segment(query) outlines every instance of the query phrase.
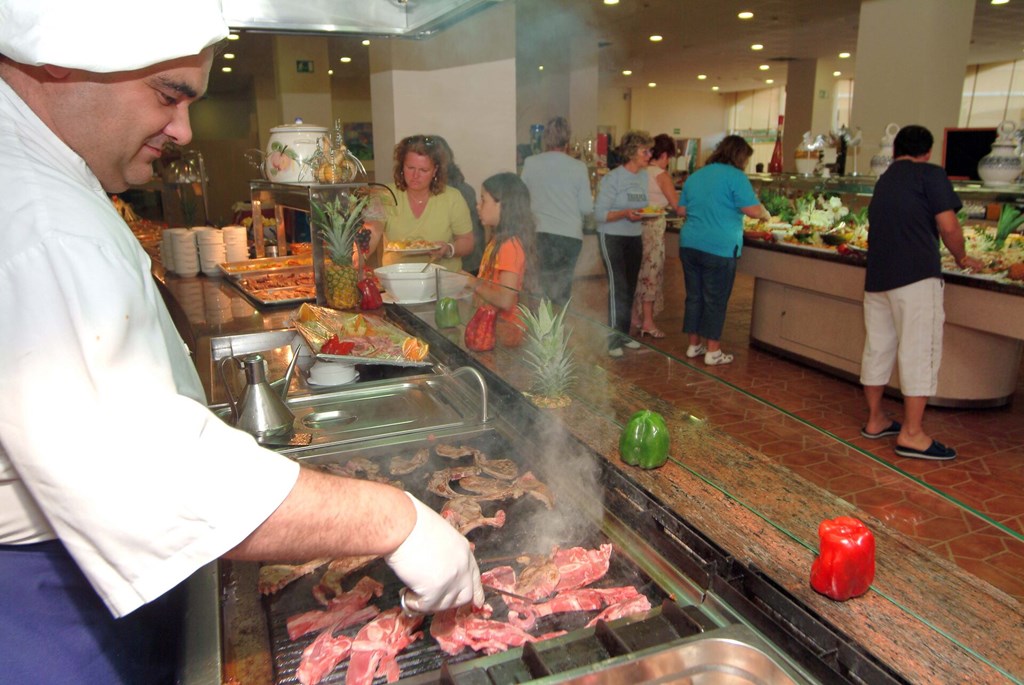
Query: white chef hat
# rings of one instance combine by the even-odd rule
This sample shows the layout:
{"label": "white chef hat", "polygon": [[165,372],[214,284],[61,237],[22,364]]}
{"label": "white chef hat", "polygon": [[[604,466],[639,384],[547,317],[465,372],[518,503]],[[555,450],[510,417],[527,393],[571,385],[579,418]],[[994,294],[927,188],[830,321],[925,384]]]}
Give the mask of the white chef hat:
{"label": "white chef hat", "polygon": [[113,72],[139,69],[171,59],[197,54],[204,48],[224,38],[229,31],[222,14],[220,0],[178,0],[171,2],[156,0],[0,0],[0,53],[19,63],[34,65],[46,64],[98,72]]}

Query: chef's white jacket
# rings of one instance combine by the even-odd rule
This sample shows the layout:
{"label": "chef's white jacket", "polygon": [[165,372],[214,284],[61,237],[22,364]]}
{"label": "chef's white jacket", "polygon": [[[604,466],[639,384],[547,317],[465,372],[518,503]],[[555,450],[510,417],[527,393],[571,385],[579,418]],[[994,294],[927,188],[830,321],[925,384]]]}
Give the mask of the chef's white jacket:
{"label": "chef's white jacket", "polygon": [[0,370],[0,544],[18,544],[60,538],[115,616],[121,616],[168,591],[200,567],[237,545],[278,507],[297,480],[298,464],[258,446],[249,435],[229,427],[207,410],[198,376],[151,276],[149,259],[82,159],[58,139],[0,79]]}

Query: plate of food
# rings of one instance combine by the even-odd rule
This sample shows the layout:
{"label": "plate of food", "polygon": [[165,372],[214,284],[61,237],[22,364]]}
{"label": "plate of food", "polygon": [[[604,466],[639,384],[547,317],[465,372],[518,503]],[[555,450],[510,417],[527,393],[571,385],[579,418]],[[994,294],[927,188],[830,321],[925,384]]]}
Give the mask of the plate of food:
{"label": "plate of food", "polygon": [[655,206],[648,206],[639,210],[639,212],[642,216],[654,218],[666,215],[666,210],[663,208]]}
{"label": "plate of food", "polygon": [[429,241],[421,239],[411,239],[409,240],[386,241],[385,246],[385,251],[390,252],[412,255],[419,255],[428,254],[436,250],[442,244],[435,241]]}

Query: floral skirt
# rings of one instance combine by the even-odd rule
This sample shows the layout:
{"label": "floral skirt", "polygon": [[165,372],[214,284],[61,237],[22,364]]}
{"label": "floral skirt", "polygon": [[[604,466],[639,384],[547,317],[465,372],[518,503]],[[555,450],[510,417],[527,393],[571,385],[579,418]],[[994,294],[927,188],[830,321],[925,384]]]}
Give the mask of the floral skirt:
{"label": "floral skirt", "polygon": [[653,302],[653,316],[659,314],[664,308],[663,285],[665,251],[664,244],[664,235],[666,228],[666,217],[661,217],[644,220],[642,232],[643,254],[632,310],[631,319],[633,327],[638,328],[642,327],[643,321],[642,305],[644,301]]}

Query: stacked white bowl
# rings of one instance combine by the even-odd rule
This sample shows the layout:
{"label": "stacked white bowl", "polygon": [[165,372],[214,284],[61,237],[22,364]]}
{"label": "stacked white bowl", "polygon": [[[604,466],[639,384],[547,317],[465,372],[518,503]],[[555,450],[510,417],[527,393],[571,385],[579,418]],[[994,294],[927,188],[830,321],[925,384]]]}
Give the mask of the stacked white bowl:
{"label": "stacked white bowl", "polygon": [[159,255],[160,261],[164,268],[168,272],[174,272],[174,267],[171,229],[164,229],[161,233],[161,242],[159,248]]}
{"label": "stacked white bowl", "polygon": [[202,227],[195,227],[193,230],[197,236],[197,240],[201,271],[208,276],[215,276],[220,274],[218,265],[226,261],[226,251],[223,234],[219,229],[207,226]]}
{"label": "stacked white bowl", "polygon": [[247,261],[249,254],[247,240],[247,232],[245,227],[240,225],[233,225],[229,226],[225,226],[221,229],[225,247],[227,262]]}
{"label": "stacked white bowl", "polygon": [[199,274],[200,268],[200,263],[195,232],[187,228],[172,228],[167,229],[171,234],[173,260],[175,273],[184,277],[193,277]]}

